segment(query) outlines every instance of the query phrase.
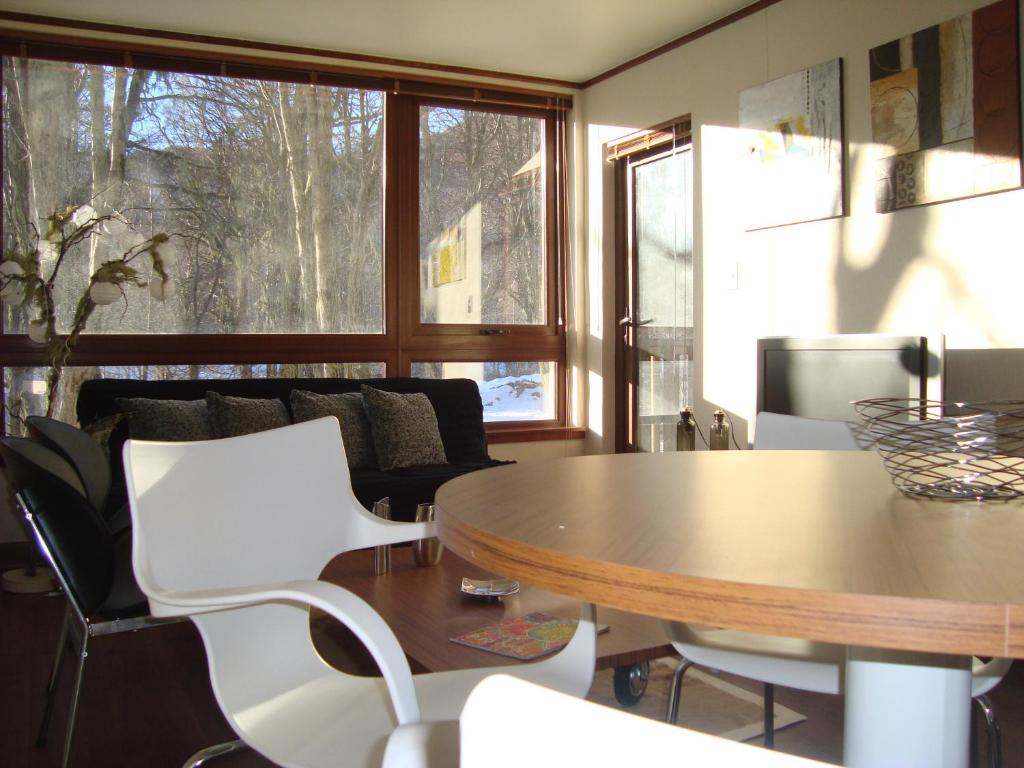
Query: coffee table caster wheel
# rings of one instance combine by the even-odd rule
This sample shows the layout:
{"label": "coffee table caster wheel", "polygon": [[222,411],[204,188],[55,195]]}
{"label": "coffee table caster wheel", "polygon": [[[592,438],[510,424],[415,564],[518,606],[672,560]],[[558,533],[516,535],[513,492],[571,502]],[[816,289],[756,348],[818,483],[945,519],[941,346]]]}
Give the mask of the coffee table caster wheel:
{"label": "coffee table caster wheel", "polygon": [[614,693],[617,701],[624,706],[633,706],[641,700],[647,688],[650,669],[647,661],[632,665],[616,667],[614,673]]}

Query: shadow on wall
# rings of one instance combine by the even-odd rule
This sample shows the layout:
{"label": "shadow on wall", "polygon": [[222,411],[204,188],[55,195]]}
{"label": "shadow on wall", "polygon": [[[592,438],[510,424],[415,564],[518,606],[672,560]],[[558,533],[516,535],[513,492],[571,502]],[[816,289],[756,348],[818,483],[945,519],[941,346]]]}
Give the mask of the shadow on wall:
{"label": "shadow on wall", "polygon": [[[955,213],[959,219],[964,215],[939,206],[957,206],[957,200],[887,213],[861,214],[855,219],[848,216],[839,228],[833,283],[835,300],[835,326],[838,333],[894,332],[926,335],[949,331],[950,313],[956,312],[992,346],[1005,345],[998,332],[998,325],[986,303],[977,299],[968,288],[971,282],[961,267],[950,262],[939,250],[945,243],[936,241],[941,216]],[[882,217],[891,217],[884,237],[877,243],[866,245],[855,242],[863,239],[863,233],[852,234],[850,227],[865,226],[866,220],[880,222]],[[866,151],[865,147],[853,147],[850,154],[851,167],[857,168]],[[857,264],[858,252],[865,263]],[[987,247],[979,241],[978,248]]]}

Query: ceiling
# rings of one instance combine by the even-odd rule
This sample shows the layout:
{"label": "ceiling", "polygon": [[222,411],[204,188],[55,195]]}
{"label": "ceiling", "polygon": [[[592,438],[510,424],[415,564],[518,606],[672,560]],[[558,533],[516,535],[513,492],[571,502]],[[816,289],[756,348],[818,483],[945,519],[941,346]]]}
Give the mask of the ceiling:
{"label": "ceiling", "polygon": [[580,83],[751,4],[752,0],[295,0],[138,0],[132,3],[117,0],[0,0],[0,10],[12,11],[179,32],[219,36],[534,76]]}

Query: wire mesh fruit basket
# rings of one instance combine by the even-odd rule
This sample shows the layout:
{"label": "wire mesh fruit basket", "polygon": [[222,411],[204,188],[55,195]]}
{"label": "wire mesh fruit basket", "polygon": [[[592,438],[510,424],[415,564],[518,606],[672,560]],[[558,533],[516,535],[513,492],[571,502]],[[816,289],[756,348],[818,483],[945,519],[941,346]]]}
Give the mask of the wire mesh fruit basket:
{"label": "wire mesh fruit basket", "polygon": [[879,398],[856,401],[854,406],[862,422],[853,429],[861,446],[877,450],[896,487],[907,494],[944,499],[1009,499],[1024,496],[1024,401],[1004,401],[957,403],[909,398]]}

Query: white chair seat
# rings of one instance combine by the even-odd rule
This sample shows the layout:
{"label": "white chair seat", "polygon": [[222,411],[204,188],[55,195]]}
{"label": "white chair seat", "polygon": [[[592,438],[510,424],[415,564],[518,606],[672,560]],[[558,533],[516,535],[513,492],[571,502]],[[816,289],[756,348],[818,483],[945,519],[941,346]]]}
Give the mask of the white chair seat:
{"label": "white chair seat", "polygon": [[769,412],[757,413],[755,427],[754,450],[816,449],[821,450],[858,450],[859,446],[848,422],[794,416]]}
{"label": "white chair seat", "polygon": [[[819,693],[838,694],[842,692],[842,673],[845,662],[845,646],[784,637],[761,635],[732,630],[698,628],[665,622],[665,628],[670,640],[683,657],[696,664],[767,683]],[[999,684],[1011,666],[1012,659],[996,658],[987,662],[975,657],[972,664],[972,697],[982,696]]]}
{"label": "white chair seat", "polygon": [[824,768],[824,763],[762,749],[710,735],[676,727],[591,702],[570,697],[518,679],[499,675],[486,678],[470,695],[460,720],[461,732],[460,768],[517,768],[527,764],[585,766],[643,766],[647,768],[662,766],[743,766],[747,768]]}
{"label": "white chair seat", "polygon": [[[495,667],[488,670],[474,669],[412,676],[420,704],[422,720],[437,721],[458,718],[469,694],[486,674],[506,674],[576,697],[585,697],[591,684],[584,685],[584,680],[566,665],[553,665],[543,662],[503,667]],[[573,649],[568,649],[569,653],[574,653]],[[567,653],[565,648],[560,653]]]}
{"label": "white chair seat", "polygon": [[767,683],[821,693],[838,694],[842,688],[842,672],[845,661],[845,646],[784,637],[761,635],[732,630],[695,628],[694,626],[665,622],[664,626],[672,644],[684,658],[696,664]]}

